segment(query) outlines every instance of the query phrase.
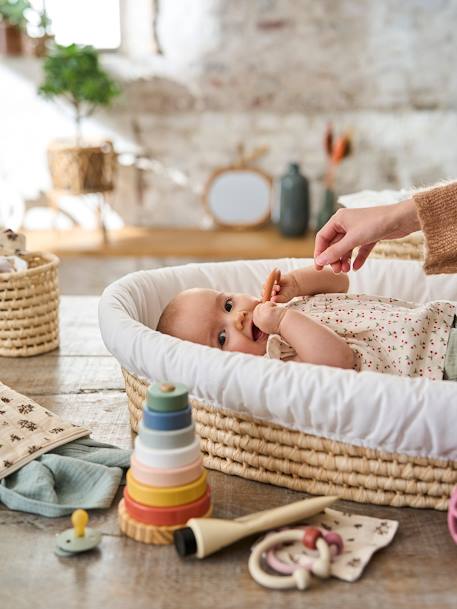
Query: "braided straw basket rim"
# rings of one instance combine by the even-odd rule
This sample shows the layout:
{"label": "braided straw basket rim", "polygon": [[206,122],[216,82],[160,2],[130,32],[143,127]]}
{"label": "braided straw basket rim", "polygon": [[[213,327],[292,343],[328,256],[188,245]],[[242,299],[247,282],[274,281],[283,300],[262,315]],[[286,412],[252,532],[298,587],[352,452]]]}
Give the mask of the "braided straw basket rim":
{"label": "braided straw basket rim", "polygon": [[43,264],[39,264],[30,268],[28,268],[22,271],[16,271],[0,273],[0,280],[5,281],[11,279],[18,280],[26,276],[30,276],[35,274],[42,273],[52,268],[57,267],[60,261],[58,257],[52,253],[36,251],[34,252],[27,252],[21,256],[27,260],[29,259],[40,258],[46,262]]}
{"label": "braided straw basket rim", "polygon": [[[410,456],[357,446],[285,428],[273,423],[256,420],[247,414],[214,407],[204,402],[191,398],[196,431],[199,436],[205,467],[226,473],[314,494],[338,494],[341,498],[364,503],[445,510],[452,490],[457,481],[457,462],[430,458]],[[142,415],[142,404],[149,381],[139,378],[123,369],[132,429],[136,431]]]}
{"label": "braided straw basket rim", "polygon": [[0,273],[0,357],[27,357],[49,352],[57,348],[59,344],[59,293],[57,268],[59,264],[59,258],[50,252],[35,251],[23,253],[23,258],[29,262],[30,266],[25,270],[16,272]]}

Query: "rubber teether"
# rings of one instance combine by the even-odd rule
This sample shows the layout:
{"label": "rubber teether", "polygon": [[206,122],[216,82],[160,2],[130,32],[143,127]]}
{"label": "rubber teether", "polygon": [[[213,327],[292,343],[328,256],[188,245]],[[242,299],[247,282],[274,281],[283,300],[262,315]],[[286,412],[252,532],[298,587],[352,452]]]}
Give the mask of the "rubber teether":
{"label": "rubber teether", "polygon": [[271,293],[275,282],[279,281],[281,274],[280,270],[278,268],[274,268],[270,273],[264,285],[262,296],[262,302],[264,303],[271,300]]}
{"label": "rubber teether", "polygon": [[448,510],[448,524],[449,532],[454,542],[457,544],[457,485],[453,490],[449,503]]}
{"label": "rubber teether", "polygon": [[64,531],[56,536],[56,542],[55,553],[59,556],[71,556],[78,553],[87,551],[92,549],[100,543],[102,535],[99,531],[90,528],[86,526],[89,521],[88,513],[85,510],[79,509],[74,511],[71,517],[73,528]]}

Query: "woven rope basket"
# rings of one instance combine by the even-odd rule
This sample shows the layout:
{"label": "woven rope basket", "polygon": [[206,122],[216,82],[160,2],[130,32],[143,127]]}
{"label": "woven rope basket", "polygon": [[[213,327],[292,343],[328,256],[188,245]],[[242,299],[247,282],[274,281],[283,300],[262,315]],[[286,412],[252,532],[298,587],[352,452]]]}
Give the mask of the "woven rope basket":
{"label": "woven rope basket", "polygon": [[32,356],[48,352],[58,347],[59,337],[58,306],[59,308],[58,269],[59,259],[52,254],[36,252],[23,255],[30,267],[25,271],[9,273],[0,273],[0,356],[11,357],[23,357]]}
{"label": "woven rope basket", "polygon": [[[451,490],[457,483],[457,463],[418,457],[410,457],[355,446],[291,430],[262,421],[257,421],[246,415],[210,406],[199,400],[191,400],[196,428],[199,438],[205,466],[210,469],[317,495],[327,495],[334,494],[352,501],[399,507],[432,508],[446,511]],[[123,373],[125,381],[132,430],[136,431],[141,417],[148,381],[136,377],[124,369]]]}

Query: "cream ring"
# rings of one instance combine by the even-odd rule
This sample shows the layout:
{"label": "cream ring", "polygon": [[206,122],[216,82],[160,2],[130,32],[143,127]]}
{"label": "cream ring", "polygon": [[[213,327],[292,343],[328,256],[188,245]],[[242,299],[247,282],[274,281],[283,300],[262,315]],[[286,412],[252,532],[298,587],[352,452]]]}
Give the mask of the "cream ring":
{"label": "cream ring", "polygon": [[167,487],[184,485],[197,479],[202,474],[202,458],[200,457],[188,465],[172,469],[159,469],[146,466],[138,461],[134,452],[131,457],[131,470],[134,477],[140,483],[156,487]]}
{"label": "cream ring", "polygon": [[[297,566],[297,568],[291,575],[285,576],[279,576],[271,575],[263,570],[261,566],[262,555],[269,550],[280,544],[292,541],[303,541],[303,530],[295,529],[291,529],[278,532],[267,536],[253,548],[249,560],[248,566],[250,574],[256,582],[268,588],[277,589],[282,589],[297,588],[304,591],[309,585],[311,580],[311,576],[307,569],[301,566]],[[317,540],[316,547],[319,552],[319,558],[315,560],[312,568],[312,572],[320,577],[328,577],[330,573],[330,550],[326,541],[322,538]]]}
{"label": "cream ring", "polygon": [[172,469],[182,467],[188,465],[201,456],[199,441],[196,437],[193,442],[187,446],[179,448],[167,450],[163,449],[151,449],[145,446],[140,437],[138,435],[134,442],[135,450],[135,456],[140,463],[149,467],[161,469]]}

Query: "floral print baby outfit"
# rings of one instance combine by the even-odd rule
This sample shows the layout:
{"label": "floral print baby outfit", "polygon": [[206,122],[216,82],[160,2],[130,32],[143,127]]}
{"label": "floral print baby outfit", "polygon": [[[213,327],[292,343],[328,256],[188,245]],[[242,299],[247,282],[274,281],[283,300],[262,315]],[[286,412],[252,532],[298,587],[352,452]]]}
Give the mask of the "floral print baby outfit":
{"label": "floral print baby outfit", "polygon": [[[457,305],[448,301],[437,301],[421,304],[403,301],[396,299],[360,294],[327,293],[296,298],[283,306],[301,311],[310,317],[330,328],[345,340],[354,352],[354,369],[358,371],[367,370],[412,377],[425,377],[435,380],[443,379],[444,364],[450,331],[457,309]],[[273,334],[268,337],[266,357],[278,359],[287,359],[295,356],[295,351],[278,334]]]}

